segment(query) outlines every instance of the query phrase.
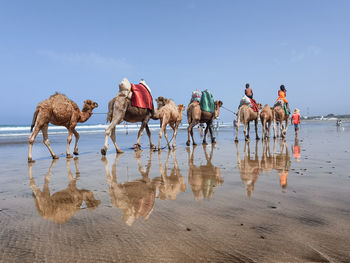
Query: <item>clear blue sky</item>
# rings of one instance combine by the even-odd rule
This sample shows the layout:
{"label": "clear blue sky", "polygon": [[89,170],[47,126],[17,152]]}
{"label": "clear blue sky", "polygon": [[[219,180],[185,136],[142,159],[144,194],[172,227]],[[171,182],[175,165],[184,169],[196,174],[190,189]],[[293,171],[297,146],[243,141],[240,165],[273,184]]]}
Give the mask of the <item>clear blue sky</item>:
{"label": "clear blue sky", "polygon": [[[133,84],[143,77],[152,89],[153,97],[163,96],[173,98],[175,102],[187,105],[194,88],[211,90],[215,99],[221,99],[226,107],[236,110],[243,93],[245,83],[249,82],[254,92],[254,98],[263,104],[273,104],[280,84],[284,84],[288,90],[287,96],[292,108],[299,107],[304,115],[308,106],[310,115],[333,113],[337,114],[348,113],[350,64],[350,1],[202,1],[9,1],[0,1],[0,85],[1,91],[0,124],[29,124],[37,104],[57,91],[64,93],[81,107],[84,100],[89,98],[99,103],[98,112],[106,112],[108,102],[117,92],[117,84],[126,76]],[[231,121],[231,114],[222,110],[222,120]],[[90,122],[102,122],[104,117],[93,116]]]}

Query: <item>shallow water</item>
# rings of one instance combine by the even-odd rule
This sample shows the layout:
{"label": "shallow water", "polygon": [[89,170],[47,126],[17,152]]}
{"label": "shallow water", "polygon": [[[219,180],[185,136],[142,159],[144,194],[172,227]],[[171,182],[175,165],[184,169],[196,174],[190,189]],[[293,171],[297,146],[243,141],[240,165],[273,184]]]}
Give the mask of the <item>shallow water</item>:
{"label": "shallow water", "polygon": [[[176,151],[153,152],[147,149],[148,141],[145,133],[142,139],[143,151],[135,152],[129,148],[136,140],[136,132],[117,133],[117,142],[126,153],[117,156],[110,141],[107,157],[101,159],[100,149],[103,145],[104,133],[82,134],[79,144],[80,158],[66,160],[64,156],[66,140],[64,135],[49,135],[52,147],[61,158],[53,162],[49,157],[49,153],[38,136],[33,148],[34,165],[27,165],[27,139],[21,137],[1,138],[0,149],[0,225],[0,262],[64,262],[68,261],[89,262],[149,261],[180,262],[186,261],[281,262],[330,261],[347,262],[350,257],[350,196],[349,192],[350,180],[350,125],[343,123],[344,129],[337,129],[333,123],[321,122],[305,122],[301,128],[298,142],[294,140],[294,132],[290,128],[286,142],[271,139],[267,142],[257,141],[251,129],[251,143],[245,143],[241,134],[238,146],[233,142],[233,129],[223,129],[216,133],[217,143],[213,145],[190,147],[185,146],[186,134],[183,130],[178,134]],[[196,130],[197,144],[202,140]],[[157,137],[154,131],[152,141],[157,142]]]}

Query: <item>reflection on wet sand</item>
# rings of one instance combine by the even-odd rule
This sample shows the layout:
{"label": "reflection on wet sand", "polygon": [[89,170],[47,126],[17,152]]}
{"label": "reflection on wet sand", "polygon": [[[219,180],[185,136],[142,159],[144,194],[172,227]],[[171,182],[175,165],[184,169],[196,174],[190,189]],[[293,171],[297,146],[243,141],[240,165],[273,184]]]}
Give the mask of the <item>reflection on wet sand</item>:
{"label": "reflection on wet sand", "polygon": [[[279,176],[280,184],[284,190],[287,186],[287,179],[291,164],[288,146],[286,142],[280,140],[280,148],[279,153],[276,153],[276,140],[273,141],[273,154],[271,154],[270,148],[270,144],[269,140],[263,142],[263,147],[261,159],[259,162],[258,151],[258,141],[256,141],[255,148],[254,158],[251,158],[250,151],[250,147],[249,142],[245,142],[244,149],[244,159],[242,160],[240,156],[238,148],[238,144],[236,142],[236,148],[238,164],[238,168],[240,173],[241,179],[243,183],[246,187],[247,194],[249,198],[254,190],[254,185],[258,179],[259,175],[262,171],[269,173],[273,170],[276,170]],[[294,148],[294,151],[297,151],[298,149]],[[299,153],[300,155],[300,145],[299,147]]]}
{"label": "reflection on wet sand", "polygon": [[[184,177],[181,175],[176,158],[176,152],[173,150],[174,165],[169,176],[167,174],[169,158],[171,154],[169,150],[164,168],[163,167],[161,161],[161,152],[158,153],[159,167],[161,176],[156,177],[151,180],[148,178],[152,163],[152,152],[151,150],[145,172],[140,160],[141,156],[141,152],[139,151],[134,153],[142,179],[139,179],[123,183],[117,183],[117,165],[120,155],[116,155],[115,160],[112,166],[112,175],[109,170],[107,159],[104,157],[101,159],[105,167],[106,176],[109,188],[112,205],[122,210],[123,214],[123,220],[127,225],[131,226],[138,218],[143,217],[146,221],[152,213],[156,197],[161,199],[162,200],[175,200],[178,194],[186,190],[186,185],[184,181]],[[156,196],[156,191],[158,188],[158,195]]]}
{"label": "reflection on wet sand", "polygon": [[168,151],[168,153],[164,169],[163,168],[160,157],[161,157],[160,152],[158,154],[158,158],[161,177],[155,177],[152,181],[156,186],[159,191],[158,197],[162,200],[168,199],[169,200],[175,200],[177,195],[181,192],[183,192],[186,190],[186,186],[184,178],[181,174],[176,157],[176,152],[177,151],[173,150],[174,167],[172,168],[170,176],[167,175],[168,166],[169,158],[171,154],[171,151]]}
{"label": "reflection on wet sand", "polygon": [[244,147],[244,158],[242,162],[242,160],[239,153],[238,147],[238,143],[236,143],[236,148],[238,164],[238,167],[240,174],[242,182],[244,183],[246,187],[247,194],[250,198],[252,192],[254,189],[254,185],[258,178],[261,170],[260,168],[260,164],[258,154],[258,141],[256,141],[254,159],[251,159],[250,152],[249,142],[247,141],[246,140]]}
{"label": "reflection on wet sand", "polygon": [[122,210],[123,214],[123,221],[130,226],[140,217],[143,217],[146,221],[149,217],[154,207],[156,192],[156,187],[152,183],[148,177],[152,162],[152,151],[150,151],[150,157],[147,164],[146,170],[145,172],[140,161],[140,151],[137,152],[135,152],[135,156],[142,179],[135,180],[130,182],[122,183],[118,183],[116,170],[118,161],[120,157],[120,153],[116,155],[112,168],[112,175],[110,174],[107,159],[104,157],[101,159],[105,167],[107,183],[109,184],[109,189],[112,205]]}
{"label": "reflection on wet sand", "polygon": [[212,160],[214,148],[212,144],[209,158],[207,152],[207,145],[203,145],[203,149],[206,160],[206,164],[198,166],[194,165],[194,153],[197,146],[193,146],[192,153],[189,147],[187,147],[188,159],[188,170],[189,168],[188,177],[188,182],[192,189],[194,196],[195,200],[200,200],[204,198],[210,199],[213,195],[216,186],[222,185],[224,181],[221,177],[220,169],[212,164]]}
{"label": "reflection on wet sand", "polygon": [[32,167],[33,163],[28,163],[28,171],[30,179],[30,186],[32,190],[32,194],[38,211],[42,218],[50,220],[58,224],[62,224],[66,222],[75,214],[82,209],[83,202],[85,202],[86,206],[91,210],[95,209],[102,201],[94,199],[94,193],[85,189],[78,190],[76,186],[76,182],[80,175],[77,157],[74,160],[76,171],[76,178],[74,178],[70,168],[70,163],[71,159],[67,159],[67,170],[69,181],[70,181],[66,189],[57,192],[51,195],[49,187],[50,178],[53,167],[57,160],[53,159],[45,178],[42,192],[36,184],[32,174]]}

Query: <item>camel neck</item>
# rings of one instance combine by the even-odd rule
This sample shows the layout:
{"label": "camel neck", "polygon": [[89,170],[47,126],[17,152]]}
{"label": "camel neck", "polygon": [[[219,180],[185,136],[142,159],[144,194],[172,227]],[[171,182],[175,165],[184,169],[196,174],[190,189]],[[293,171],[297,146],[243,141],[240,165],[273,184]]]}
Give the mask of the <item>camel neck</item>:
{"label": "camel neck", "polygon": [[80,116],[79,121],[80,122],[82,123],[85,122],[90,118],[92,114],[92,110],[86,110],[88,111],[84,111],[80,112]]}

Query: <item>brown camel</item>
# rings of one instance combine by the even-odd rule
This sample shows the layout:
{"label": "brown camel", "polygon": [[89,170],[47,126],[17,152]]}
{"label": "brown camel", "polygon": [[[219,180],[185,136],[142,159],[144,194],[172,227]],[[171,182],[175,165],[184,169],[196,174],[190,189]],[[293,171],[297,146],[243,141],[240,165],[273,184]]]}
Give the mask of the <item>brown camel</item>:
{"label": "brown camel", "polygon": [[[287,115],[281,104],[276,104],[273,109],[274,117],[274,123],[273,128],[274,134],[274,138],[276,138],[278,132],[276,129],[276,123],[279,123],[280,125],[281,137],[284,138],[285,138],[287,132],[289,119],[289,115]],[[284,129],[283,122],[284,120],[285,122],[285,127]]]}
{"label": "brown camel", "polygon": [[260,113],[260,118],[262,126],[262,136],[263,140],[269,138],[271,125],[273,121],[273,108],[269,107],[266,103]]}
{"label": "brown camel", "polygon": [[[236,136],[235,141],[238,142],[238,134],[240,123],[241,122],[243,122],[244,126],[244,132],[245,140],[249,142],[249,138],[250,124],[249,126],[250,121],[255,121],[255,123],[256,140],[260,139],[258,135],[257,129],[258,124],[259,112],[255,112],[252,108],[245,104],[239,108],[237,115],[237,119],[238,119],[237,123],[236,132]],[[259,102],[259,104],[257,104],[259,111],[262,107],[262,106]],[[248,126],[248,131],[247,129]]]}
{"label": "brown camel", "polygon": [[176,105],[173,100],[164,98],[165,97],[159,97],[156,99],[157,105],[157,110],[155,114],[155,118],[160,119],[161,127],[159,134],[159,139],[158,150],[160,150],[161,144],[162,133],[164,132],[164,135],[167,141],[168,148],[171,149],[166,130],[166,127],[169,123],[169,126],[173,129],[174,133],[173,138],[173,144],[172,146],[175,150],[176,146],[176,138],[178,127],[181,122],[183,118],[183,111],[185,110],[185,106],[182,104]]}
{"label": "brown camel", "polygon": [[135,149],[141,149],[140,140],[144,129],[146,129],[147,134],[149,138],[151,150],[155,148],[151,140],[151,133],[149,128],[148,123],[154,113],[150,109],[135,107],[131,105],[131,98],[130,94],[131,84],[125,77],[119,85],[119,91],[118,95],[109,102],[108,107],[107,122],[110,122],[110,124],[106,129],[105,133],[105,137],[104,148],[101,149],[101,154],[106,155],[108,147],[108,137],[110,136],[114,145],[116,149],[117,153],[123,153],[123,151],[119,149],[116,142],[115,127],[123,121],[132,123],[141,122],[141,126],[138,133],[138,137],[137,141],[135,145]]}
{"label": "brown camel", "polygon": [[71,157],[69,149],[70,143],[72,139],[72,134],[74,134],[76,139],[75,141],[74,154],[78,155],[78,146],[79,135],[75,128],[78,122],[82,123],[87,121],[91,117],[93,108],[99,107],[97,103],[90,100],[84,101],[84,105],[82,111],[80,111],[76,103],[70,100],[63,94],[56,93],[49,98],[38,105],[34,114],[31,129],[32,132],[34,126],[35,127],[29,138],[28,162],[33,162],[32,157],[32,148],[34,141],[40,130],[42,131],[44,144],[46,145],[53,159],[59,158],[54,153],[50,146],[50,143],[48,137],[48,124],[50,123],[54,125],[63,126],[68,129],[67,147],[66,154],[67,158]]}
{"label": "brown camel", "polygon": [[159,151],[158,156],[159,166],[161,177],[152,178],[152,182],[156,187],[159,191],[158,197],[162,200],[176,200],[177,195],[181,192],[183,192],[186,190],[186,186],[184,178],[181,174],[176,157],[176,153],[177,152],[173,151],[174,166],[171,170],[171,174],[169,176],[167,175],[169,158],[172,151],[168,151],[166,162],[163,169],[161,161],[161,155]]}
{"label": "brown camel", "polygon": [[40,189],[35,183],[32,173],[32,163],[28,163],[28,169],[30,180],[30,184],[35,202],[36,207],[41,217],[45,219],[48,219],[58,224],[62,224],[66,222],[81,209],[83,203],[84,201],[89,210],[94,210],[102,201],[94,199],[94,193],[85,189],[78,190],[76,186],[76,181],[78,178],[80,173],[78,169],[78,160],[74,159],[76,171],[76,177],[74,180],[70,167],[70,163],[71,159],[67,159],[67,170],[70,183],[69,184],[66,189],[51,194],[49,187],[50,176],[54,165],[57,160],[53,159],[47,174],[46,175],[42,192]]}
{"label": "brown camel", "polygon": [[139,169],[142,179],[135,180],[124,183],[118,183],[117,180],[116,169],[120,154],[116,155],[114,163],[112,167],[112,176],[109,171],[107,158],[103,156],[101,160],[105,167],[106,177],[109,188],[110,196],[112,205],[122,210],[123,214],[123,221],[130,227],[138,218],[143,217],[146,221],[152,212],[155,202],[156,188],[148,178],[152,162],[152,151],[150,151],[150,156],[145,172],[140,161],[140,151],[135,152],[135,157],[137,160]]}
{"label": "brown camel", "polygon": [[236,148],[238,164],[238,167],[240,174],[242,182],[245,184],[248,197],[250,197],[252,192],[253,190],[254,192],[254,187],[255,183],[257,180],[261,171],[259,159],[258,154],[258,141],[256,141],[254,159],[251,159],[250,152],[249,141],[246,141],[244,147],[244,159],[243,161],[241,160],[238,148],[238,144],[236,141]]}
{"label": "brown camel", "polygon": [[205,165],[198,166],[194,165],[194,151],[197,146],[193,146],[192,154],[189,148],[186,149],[188,154],[188,165],[189,169],[188,174],[188,182],[191,187],[195,200],[200,200],[204,198],[210,199],[213,195],[216,186],[222,185],[224,181],[221,176],[220,168],[217,167],[212,164],[212,160],[214,147],[212,145],[210,155],[208,158],[207,149],[207,145],[204,144],[203,147],[204,154],[207,162]]}
{"label": "brown camel", "polygon": [[214,102],[215,106],[215,112],[213,113],[201,110],[199,102],[195,101],[191,102],[188,107],[187,110],[187,117],[189,126],[188,127],[188,139],[185,145],[189,146],[190,144],[190,135],[194,146],[196,144],[193,137],[193,127],[198,124],[201,123],[206,123],[207,125],[205,131],[203,140],[203,144],[207,144],[206,140],[206,136],[209,130],[211,137],[212,144],[213,143],[215,143],[215,137],[213,136],[212,125],[213,120],[217,118],[218,117],[220,112],[220,108],[223,104],[223,102],[219,100],[218,100]]}

